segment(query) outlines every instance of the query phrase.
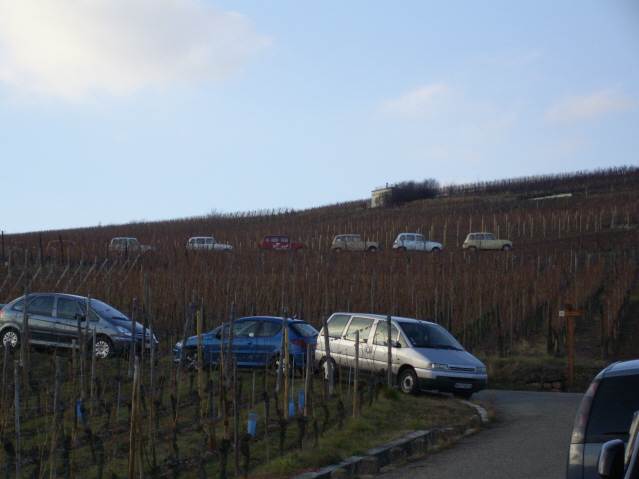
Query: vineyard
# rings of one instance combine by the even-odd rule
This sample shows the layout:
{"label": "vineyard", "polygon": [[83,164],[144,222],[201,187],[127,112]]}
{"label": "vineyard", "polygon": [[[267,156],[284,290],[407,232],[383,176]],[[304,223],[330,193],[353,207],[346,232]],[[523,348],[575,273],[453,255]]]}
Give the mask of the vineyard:
{"label": "vineyard", "polygon": [[[637,285],[639,254],[639,167],[608,170],[443,188],[438,198],[417,201],[393,208],[368,208],[366,200],[300,211],[286,210],[225,214],[152,223],[140,223],[2,236],[0,274],[0,304],[29,292],[65,292],[99,298],[131,316],[135,299],[137,319],[152,328],[160,343],[159,360],[164,369],[158,372],[177,401],[182,393],[192,401],[205,399],[205,386],[196,387],[186,376],[178,383],[170,359],[172,346],[185,335],[195,335],[196,320],[188,321],[195,307],[199,312],[199,326],[205,332],[229,320],[234,304],[239,318],[255,314],[281,316],[285,309],[291,317],[303,319],[320,329],[324,317],[336,311],[357,311],[425,319],[444,325],[473,355],[508,357],[522,341],[542,343],[549,355],[562,356],[566,353],[566,325],[559,313],[567,305],[584,312],[577,322],[577,357],[615,359],[626,328],[638,328],[630,312]],[[466,234],[476,231],[490,231],[497,237],[514,241],[511,252],[467,251],[460,249]],[[390,248],[400,232],[417,232],[444,245],[442,253],[398,252]],[[330,245],[335,234],[356,233],[383,246],[377,253],[330,253]],[[288,234],[292,241],[306,242],[308,250],[294,254],[258,251],[257,244],[265,234]],[[108,250],[109,240],[117,236],[133,236],[157,249],[143,254],[117,254]],[[195,251],[184,248],[189,237],[204,235],[234,246],[233,252]],[[207,431],[194,429],[192,440],[202,449]],[[125,372],[112,373],[108,393],[114,395],[115,379]],[[70,240],[57,248],[46,247],[51,240]],[[130,377],[126,394],[133,403]],[[169,399],[165,399],[165,414],[170,415]]]}

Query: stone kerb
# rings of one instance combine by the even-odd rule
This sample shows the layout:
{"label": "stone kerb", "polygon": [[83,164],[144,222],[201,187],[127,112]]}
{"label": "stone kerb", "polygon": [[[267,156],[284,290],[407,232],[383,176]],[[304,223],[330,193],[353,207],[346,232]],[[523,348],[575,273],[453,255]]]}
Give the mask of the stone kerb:
{"label": "stone kerb", "polygon": [[459,425],[454,427],[438,429],[430,431],[416,431],[408,435],[367,451],[367,456],[353,456],[335,465],[324,467],[316,471],[308,472],[298,476],[293,479],[350,479],[354,477],[375,475],[385,468],[404,463],[410,458],[420,457],[426,455],[431,447],[435,446],[440,440],[450,440],[460,437],[477,429],[487,421],[487,415],[485,410],[476,404],[468,403],[477,409],[478,415],[472,416],[466,425]]}

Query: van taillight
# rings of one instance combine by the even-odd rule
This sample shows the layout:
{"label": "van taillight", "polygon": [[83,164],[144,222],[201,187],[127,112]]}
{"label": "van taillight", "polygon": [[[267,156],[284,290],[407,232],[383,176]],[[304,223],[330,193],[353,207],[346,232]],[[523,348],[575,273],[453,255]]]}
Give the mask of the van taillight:
{"label": "van taillight", "polygon": [[294,339],[296,340],[291,340],[291,343],[302,348],[306,349],[306,348],[308,344],[306,341],[299,339]]}
{"label": "van taillight", "polygon": [[582,401],[575,419],[571,441],[572,444],[581,444],[585,442],[586,428],[588,421],[594,398],[601,380],[600,378],[596,378],[591,383]]}

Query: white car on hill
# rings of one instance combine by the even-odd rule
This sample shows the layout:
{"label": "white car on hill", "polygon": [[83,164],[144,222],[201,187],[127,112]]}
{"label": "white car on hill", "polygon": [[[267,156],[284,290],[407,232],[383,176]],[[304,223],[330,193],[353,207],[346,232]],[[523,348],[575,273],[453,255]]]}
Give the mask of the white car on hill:
{"label": "white car on hill", "polygon": [[400,233],[394,243],[392,248],[396,250],[403,251],[407,250],[426,251],[438,252],[442,251],[443,247],[441,243],[426,240],[423,235],[415,233]]}
{"label": "white car on hill", "polygon": [[196,250],[217,251],[228,251],[233,249],[233,246],[226,244],[222,244],[218,243],[213,237],[193,237],[188,240],[187,248]]}

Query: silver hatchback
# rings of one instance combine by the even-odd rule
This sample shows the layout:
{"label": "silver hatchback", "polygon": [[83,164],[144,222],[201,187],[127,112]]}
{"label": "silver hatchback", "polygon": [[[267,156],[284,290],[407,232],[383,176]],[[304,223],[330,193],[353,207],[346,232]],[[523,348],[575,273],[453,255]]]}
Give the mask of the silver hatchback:
{"label": "silver hatchback", "polygon": [[[472,394],[487,388],[487,377],[485,365],[462,347],[446,329],[435,323],[407,318],[392,316],[390,321],[391,355],[391,370],[395,382],[403,392],[415,394],[421,390],[432,390],[451,393],[463,398],[470,398]],[[386,316],[381,315],[339,312],[332,315],[327,321],[327,331],[330,353],[333,366],[351,367],[355,366],[355,347],[357,332],[359,335],[359,369],[382,375],[388,370],[388,352],[389,324]],[[323,328],[318,337],[315,355],[316,364],[323,370],[327,371],[326,341]]]}

